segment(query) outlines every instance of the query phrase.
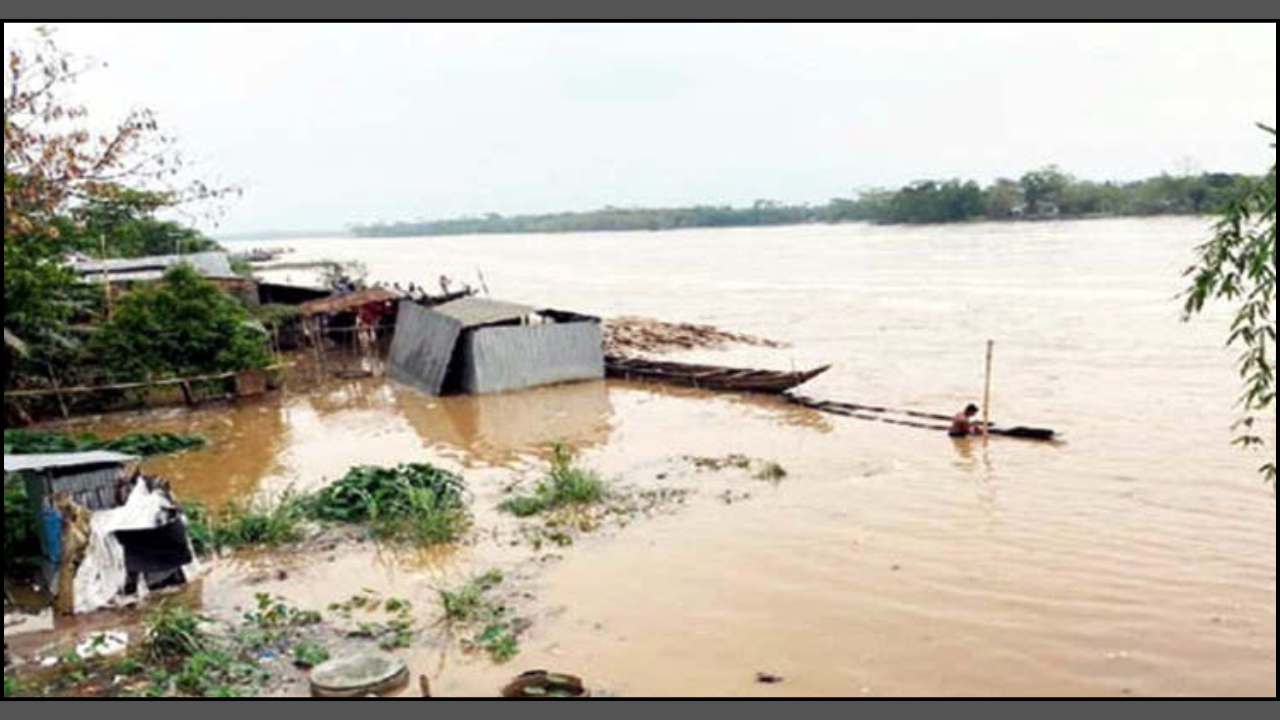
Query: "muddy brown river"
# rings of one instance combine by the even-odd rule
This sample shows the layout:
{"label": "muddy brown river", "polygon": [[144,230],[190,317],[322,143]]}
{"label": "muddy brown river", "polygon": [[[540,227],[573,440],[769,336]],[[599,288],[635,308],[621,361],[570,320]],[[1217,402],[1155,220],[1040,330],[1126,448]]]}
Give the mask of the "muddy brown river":
{"label": "muddy brown river", "polygon": [[[614,481],[660,487],[663,463],[674,457],[744,455],[779,462],[790,474],[779,486],[751,485],[740,502],[722,502],[718,485],[677,511],[579,542],[528,573],[531,627],[518,662],[504,669],[444,651],[417,650],[414,672],[432,674],[440,694],[489,694],[515,671],[543,666],[588,675],[592,683],[621,695],[1276,695],[1276,502],[1255,471],[1266,457],[1230,447],[1237,382],[1222,313],[1184,325],[1175,296],[1205,222],[1181,219],[894,229],[857,226],[618,234],[292,242],[289,260],[362,259],[377,280],[431,282],[442,274],[474,281],[480,268],[495,296],[569,310],[704,323],[788,342],[791,348],[690,353],[689,358],[786,369],[833,363],[834,370],[804,390],[817,397],[950,413],[981,397],[985,341],[996,340],[995,420],[1056,428],[1067,438],[1059,447],[1016,442],[956,443],[934,433],[821,415],[772,402],[598,382],[483,398],[432,399],[376,380],[223,409],[110,418],[94,429],[193,429],[214,440],[208,450],[151,464],[185,494],[219,504],[320,487],[353,465],[429,461],[465,472],[475,493],[479,528],[486,528],[504,485],[539,474],[548,443],[562,439],[580,450],[584,462]],[[367,586],[431,604],[434,589],[494,564],[523,564],[519,550],[481,538],[459,548],[406,557],[377,551],[339,553],[324,559],[267,558],[216,568],[204,584],[207,603],[233,605],[259,589],[235,585],[262,565],[290,567],[289,579],[266,586],[300,604],[326,605]],[[758,671],[785,677],[781,685],[756,685]],[[1274,417],[1263,430],[1275,446]]]}

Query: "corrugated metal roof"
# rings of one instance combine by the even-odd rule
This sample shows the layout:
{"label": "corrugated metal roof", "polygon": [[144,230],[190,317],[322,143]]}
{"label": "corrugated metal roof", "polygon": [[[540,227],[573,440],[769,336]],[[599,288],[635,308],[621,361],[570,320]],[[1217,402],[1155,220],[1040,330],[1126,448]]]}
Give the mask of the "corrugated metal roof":
{"label": "corrugated metal roof", "polygon": [[345,295],[321,299],[306,303],[300,306],[300,312],[305,316],[310,316],[322,314],[332,314],[351,311],[372,304],[395,301],[401,299],[401,294],[384,288],[372,288]]}
{"label": "corrugated metal roof", "polygon": [[12,473],[88,467],[103,465],[121,465],[137,461],[137,457],[119,453],[98,451],[99,452],[27,455],[4,455],[3,460],[4,473]]}
{"label": "corrugated metal roof", "polygon": [[204,277],[212,279],[236,279],[240,277],[232,269],[229,254],[220,252],[209,252],[184,255],[158,256],[128,259],[110,259],[103,261],[93,261],[75,264],[75,270],[83,276],[101,275],[105,272],[113,280],[121,282],[156,280],[171,268],[183,264],[189,265]]}
{"label": "corrugated metal roof", "polygon": [[482,298],[469,297],[436,307],[431,310],[461,322],[463,329],[519,320],[531,316],[537,312],[534,308],[518,304]]}

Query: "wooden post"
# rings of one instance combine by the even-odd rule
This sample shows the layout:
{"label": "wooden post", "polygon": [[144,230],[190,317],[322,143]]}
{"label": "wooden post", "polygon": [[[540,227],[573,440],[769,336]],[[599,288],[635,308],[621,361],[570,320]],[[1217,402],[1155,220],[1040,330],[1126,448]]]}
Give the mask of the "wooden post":
{"label": "wooden post", "polygon": [[107,308],[107,319],[110,321],[113,317],[114,312],[110,276],[107,266],[105,235],[100,235],[100,260],[103,265],[103,271],[102,276]]}
{"label": "wooden post", "polygon": [[70,413],[64,397],[62,391],[60,384],[51,366],[48,366],[48,372],[63,419],[66,420],[70,418]]}
{"label": "wooden post", "polygon": [[983,406],[983,423],[984,437],[989,439],[991,423],[991,404],[994,346],[994,341],[988,341],[987,345],[986,366],[985,382]]}

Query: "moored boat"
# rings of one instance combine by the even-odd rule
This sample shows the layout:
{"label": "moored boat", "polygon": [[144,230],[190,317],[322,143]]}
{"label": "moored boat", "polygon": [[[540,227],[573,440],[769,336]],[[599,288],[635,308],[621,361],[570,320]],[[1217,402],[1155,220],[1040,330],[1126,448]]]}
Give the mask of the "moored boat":
{"label": "moored boat", "polygon": [[783,394],[812,380],[828,371],[830,366],[799,372],[786,372],[722,367],[609,356],[606,360],[606,369],[610,378],[654,382],[710,390],[770,394]]}

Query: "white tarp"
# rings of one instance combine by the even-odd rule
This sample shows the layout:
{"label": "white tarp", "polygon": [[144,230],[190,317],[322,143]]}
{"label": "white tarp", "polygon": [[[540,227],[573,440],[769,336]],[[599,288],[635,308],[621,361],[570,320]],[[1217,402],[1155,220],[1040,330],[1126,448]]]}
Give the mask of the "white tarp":
{"label": "white tarp", "polygon": [[[127,573],[123,546],[115,539],[114,533],[121,531],[154,529],[159,526],[174,507],[166,493],[150,490],[145,480],[139,480],[123,506],[115,509],[96,512],[91,519],[89,544],[83,561],[74,579],[74,613],[79,614],[94,612],[112,604],[126,586]],[[145,583],[139,583],[139,593],[145,593]]]}

